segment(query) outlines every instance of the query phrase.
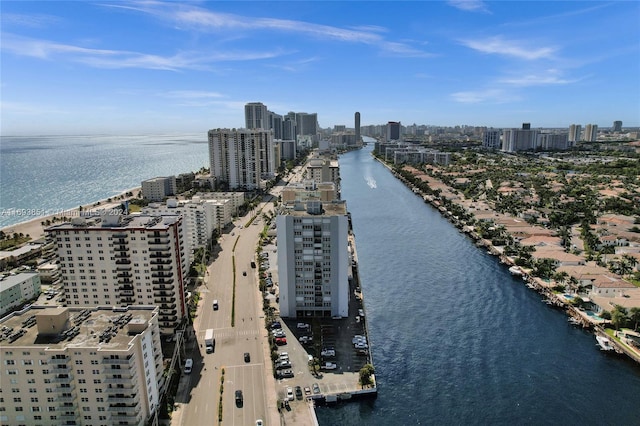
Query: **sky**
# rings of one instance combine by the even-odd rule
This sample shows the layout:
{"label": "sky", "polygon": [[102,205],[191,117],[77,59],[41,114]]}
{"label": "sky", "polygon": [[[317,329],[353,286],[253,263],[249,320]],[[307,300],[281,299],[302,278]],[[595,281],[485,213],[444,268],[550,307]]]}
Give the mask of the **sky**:
{"label": "sky", "polygon": [[261,101],[271,111],[284,115],[291,111],[317,113],[320,127],[353,126],[355,111],[360,112],[362,126],[398,121],[405,125],[517,127],[528,121],[533,128],[593,124],[607,128],[616,120],[623,120],[623,127],[640,127],[640,2],[636,1],[375,1],[148,1],[2,1],[0,45],[0,123],[2,135],[68,134],[121,134],[203,132],[213,128],[244,127],[244,104]]}

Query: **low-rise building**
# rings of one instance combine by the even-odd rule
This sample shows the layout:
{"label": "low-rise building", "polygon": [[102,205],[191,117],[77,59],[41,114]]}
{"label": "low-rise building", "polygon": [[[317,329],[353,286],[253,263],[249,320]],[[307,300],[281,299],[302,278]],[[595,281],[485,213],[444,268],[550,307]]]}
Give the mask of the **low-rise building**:
{"label": "low-rise building", "polygon": [[40,292],[41,284],[39,273],[27,272],[15,274],[8,274],[0,276],[0,316],[1,316],[24,303],[37,297]]}

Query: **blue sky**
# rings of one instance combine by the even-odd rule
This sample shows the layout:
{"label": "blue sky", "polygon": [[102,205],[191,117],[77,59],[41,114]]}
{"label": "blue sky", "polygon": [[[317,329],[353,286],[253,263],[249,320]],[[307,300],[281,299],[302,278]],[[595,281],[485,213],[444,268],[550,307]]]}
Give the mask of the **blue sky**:
{"label": "blue sky", "polygon": [[244,127],[244,104],[259,101],[276,113],[317,112],[320,126],[353,125],[354,111],[360,111],[363,125],[399,121],[410,124],[516,127],[527,121],[534,127],[567,127],[573,123],[611,127],[613,120],[622,120],[624,126],[640,126],[640,2],[552,1],[393,1],[277,2],[267,1],[201,2],[105,1],[3,1],[1,7],[1,123],[3,135],[108,133],[123,134],[158,132],[204,132],[213,127]]}

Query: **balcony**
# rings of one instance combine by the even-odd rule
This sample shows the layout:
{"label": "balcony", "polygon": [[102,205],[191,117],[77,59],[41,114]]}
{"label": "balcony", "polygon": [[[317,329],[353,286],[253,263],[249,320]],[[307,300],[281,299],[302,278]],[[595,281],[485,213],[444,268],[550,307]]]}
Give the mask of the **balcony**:
{"label": "balcony", "polygon": [[56,377],[52,379],[51,378],[51,383],[62,384],[70,384],[74,380],[72,376],[70,375],[66,375],[66,377]]}
{"label": "balcony", "polygon": [[[116,262],[121,261],[128,260],[129,257],[128,253],[120,252],[119,253],[115,253],[114,257],[117,259]],[[129,262],[130,264],[130,261]]]}
{"label": "balcony", "polygon": [[133,414],[133,413],[128,415],[126,414],[112,414],[111,416],[111,420],[118,421],[124,421],[129,422],[126,424],[139,424],[142,420],[142,416],[139,414]]}
{"label": "balcony", "polygon": [[117,283],[121,285],[133,285],[133,281],[131,279],[127,278],[117,279]]}
{"label": "balcony", "polygon": [[[119,259],[114,262],[118,265],[124,265],[131,264],[131,260],[125,259]],[[116,257],[118,257],[117,255]]]}
{"label": "balcony", "polygon": [[151,277],[156,278],[172,278],[173,276],[173,272],[169,271],[165,271],[163,272],[152,273],[151,276]]}
{"label": "balcony", "polygon": [[169,253],[151,253],[149,257],[153,259],[156,258],[166,258],[171,257],[171,254]]}
{"label": "balcony", "polygon": [[74,383],[59,383],[55,385],[55,388],[56,392],[62,392],[67,393],[72,392],[75,390],[75,386],[76,387]]}
{"label": "balcony", "polygon": [[160,312],[161,315],[170,315],[175,316],[177,314],[177,310],[173,309],[174,310],[167,311],[163,309],[161,309]]}
{"label": "balcony", "polygon": [[169,246],[159,246],[155,247],[149,247],[149,251],[152,252],[167,251],[171,250]]}
{"label": "balcony", "polygon": [[[157,259],[153,258],[155,259],[150,260],[150,264],[153,265],[167,265],[172,263],[173,262],[169,259],[165,260],[161,259]],[[164,257],[170,257],[170,255],[166,256]]]}
{"label": "balcony", "polygon": [[[132,274],[127,271],[119,271],[116,275],[117,278],[132,278],[133,276]],[[130,267],[129,269],[131,269]]]}
{"label": "balcony", "polygon": [[107,403],[120,403],[131,404],[135,402],[136,402],[135,395],[133,395],[128,397],[120,396],[109,396],[107,400]]}
{"label": "balcony", "polygon": [[170,242],[170,240],[166,239],[161,239],[157,238],[155,239],[146,241],[150,244],[154,245],[159,244],[168,245]]}
{"label": "balcony", "polygon": [[127,245],[128,243],[128,241],[126,239],[122,238],[117,238],[119,239],[114,239],[113,242],[114,245]]}
{"label": "balcony", "polygon": [[135,397],[138,391],[138,386],[137,382],[128,381],[128,384],[131,384],[131,386],[127,388],[121,387],[108,387],[104,389],[104,393],[111,395],[115,394],[121,397],[124,395],[130,395],[133,397]]}
{"label": "balcony", "polygon": [[[174,303],[169,305],[167,304],[162,304],[160,305],[160,309],[164,310],[168,309],[172,309],[176,308],[176,304]],[[174,312],[175,314],[175,311]]]}
{"label": "balcony", "polygon": [[70,373],[71,369],[70,367],[65,365],[61,365],[61,366],[50,369],[50,372],[54,374],[66,374]]}
{"label": "balcony", "polygon": [[63,403],[73,403],[77,398],[78,397],[73,395],[71,396],[62,396],[56,397],[56,402]]}
{"label": "balcony", "polygon": [[119,296],[123,297],[126,296],[131,296],[131,297],[135,295],[133,290],[127,289],[128,290],[123,290],[119,292]]}
{"label": "balcony", "polygon": [[123,245],[113,246],[114,251],[122,253],[123,252],[127,252],[128,250],[129,249],[125,246]]}
{"label": "balcony", "polygon": [[118,290],[121,291],[125,291],[134,290],[134,286],[133,285],[129,283],[130,284],[123,284],[118,287]]}
{"label": "balcony", "polygon": [[48,364],[56,364],[54,365],[66,364],[70,361],[69,358],[65,357],[63,358],[51,358],[48,362]]}
{"label": "balcony", "polygon": [[152,234],[147,234],[147,238],[149,239],[160,238],[169,238],[169,233],[167,232],[162,232],[156,231]]}
{"label": "balcony", "polygon": [[121,297],[119,301],[120,301],[120,304],[125,305],[131,305],[136,303],[136,301],[134,297]]}
{"label": "balcony", "polygon": [[162,298],[154,300],[155,303],[161,303],[159,304],[166,303],[172,303],[176,301],[176,298],[174,297],[162,297]]}
{"label": "balcony", "polygon": [[110,365],[123,365],[130,364],[130,359],[124,358],[103,358],[101,363],[103,364]]}
{"label": "balcony", "polygon": [[109,406],[108,411],[113,412],[122,413],[126,413],[126,415],[134,415],[139,413],[140,412],[140,408],[138,404],[137,404],[133,406]]}
{"label": "balcony", "polygon": [[[174,323],[177,321],[178,317],[175,315],[164,315],[162,312],[160,315],[159,321],[169,323]],[[169,326],[171,327],[176,324],[173,324]]]}
{"label": "balcony", "polygon": [[114,239],[118,239],[127,238],[128,234],[126,233],[114,233],[116,234],[112,234],[112,236]]}
{"label": "balcony", "polygon": [[58,418],[67,422],[72,421],[74,421],[75,422],[71,424],[75,424],[78,420],[79,422],[79,414],[75,413],[71,413],[69,412],[64,414],[58,415]]}

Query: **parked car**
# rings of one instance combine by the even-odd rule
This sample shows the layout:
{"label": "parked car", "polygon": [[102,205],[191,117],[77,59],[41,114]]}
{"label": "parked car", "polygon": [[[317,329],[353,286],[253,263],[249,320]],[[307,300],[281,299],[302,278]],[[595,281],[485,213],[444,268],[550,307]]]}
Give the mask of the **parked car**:
{"label": "parked car", "polygon": [[309,386],[305,386],[304,388],[304,392],[307,396],[311,394],[311,390]]}
{"label": "parked car", "polygon": [[337,368],[337,365],[334,363],[330,362],[326,362],[324,363],[326,364],[322,365],[322,369],[328,370],[332,370]]}
{"label": "parked car", "polygon": [[247,276],[247,272],[245,271],[243,271],[242,275],[245,276]]}
{"label": "parked car", "polygon": [[282,379],[283,378],[293,378],[294,376],[294,374],[292,370],[291,369],[287,369],[285,370],[281,370],[277,372],[277,374],[278,378]]}
{"label": "parked car", "polygon": [[326,357],[335,357],[335,350],[333,349],[323,349],[321,352],[321,356]]}
{"label": "parked car", "polygon": [[300,386],[296,386],[295,389],[295,394],[297,399],[300,400],[304,397],[303,396],[302,390]]}
{"label": "parked car", "polygon": [[289,360],[289,356],[288,352],[281,352],[279,355],[279,359],[286,359],[287,361]]}
{"label": "parked car", "polygon": [[236,404],[238,407],[242,407],[243,403],[243,395],[242,390],[236,390],[235,393],[235,400]]}
{"label": "parked car", "polygon": [[248,363],[249,361],[250,363],[250,354],[249,352],[245,352],[244,355],[244,361]]}
{"label": "parked car", "polygon": [[291,363],[287,360],[283,360],[278,362],[277,361],[275,368],[277,369],[275,370],[289,369],[292,367]]}
{"label": "parked car", "polygon": [[287,400],[293,401],[292,400],[294,399],[294,395],[292,387],[288,387],[286,388],[286,392]]}
{"label": "parked car", "polygon": [[303,343],[311,343],[313,340],[312,336],[301,336],[299,339],[300,342]]}
{"label": "parked car", "polygon": [[297,323],[297,328],[300,329],[305,329],[309,328],[309,324],[305,323]]}
{"label": "parked car", "polygon": [[314,394],[318,394],[320,393],[320,389],[318,384],[317,383],[313,383],[312,388],[313,388],[313,392]]}
{"label": "parked car", "polygon": [[280,329],[281,327],[281,323],[278,321],[276,321],[271,324],[271,328],[272,330],[275,329]]}
{"label": "parked car", "polygon": [[287,341],[285,337],[279,337],[275,339],[276,346],[277,345],[286,345],[287,343]]}
{"label": "parked car", "polygon": [[286,333],[281,329],[274,329],[276,330],[272,330],[272,335],[273,333],[274,337],[279,337],[281,338],[286,337]]}

